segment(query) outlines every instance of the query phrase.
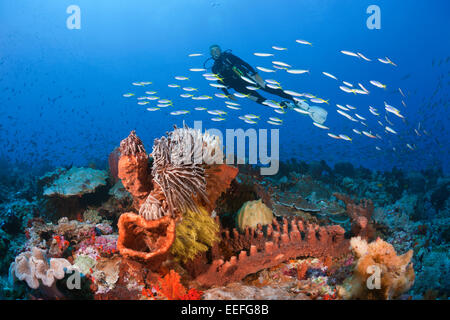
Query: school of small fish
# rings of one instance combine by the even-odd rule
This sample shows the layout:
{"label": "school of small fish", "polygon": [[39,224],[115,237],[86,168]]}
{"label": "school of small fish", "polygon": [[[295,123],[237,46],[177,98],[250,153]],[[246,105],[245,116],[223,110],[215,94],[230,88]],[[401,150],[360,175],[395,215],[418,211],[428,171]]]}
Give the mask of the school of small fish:
{"label": "school of small fish", "polygon": [[[200,91],[209,88],[216,90],[229,89],[218,75],[210,72],[204,67],[191,67],[187,70],[196,78],[200,74],[207,83],[204,89],[183,85],[191,81],[191,76],[187,74],[179,74],[172,77],[175,81],[166,85],[174,93],[170,95],[171,99],[162,99],[156,95],[158,91],[145,91],[145,95],[141,95],[134,92],[123,93],[122,97],[129,98],[136,97],[138,105],[146,106],[146,110],[152,112],[161,111],[168,107],[168,114],[174,116],[186,116],[195,111],[204,112],[212,116],[210,120],[216,122],[228,120],[229,114],[223,110],[211,108],[206,103],[213,105],[221,104],[223,108],[228,108],[230,113],[236,113],[239,120],[251,125],[257,124],[262,116],[251,114],[242,114],[242,108],[240,104],[232,101],[248,98],[252,98],[252,91],[263,91],[266,87],[273,90],[281,90],[286,94],[294,97],[295,106],[292,111],[302,115],[311,115],[312,109],[302,108],[296,103],[301,101],[323,105],[331,109],[330,100],[311,93],[298,92],[293,90],[284,88],[279,81],[272,79],[265,79],[263,89],[260,82],[252,77],[244,75],[240,76],[250,93],[233,92],[227,95],[221,92],[199,94]],[[393,136],[401,137],[400,129],[395,129],[395,121],[405,121],[406,103],[407,94],[400,88],[396,89],[398,96],[394,98],[390,95],[389,101],[384,101],[384,105],[375,108],[366,101],[362,100],[353,106],[344,102],[347,97],[368,96],[375,94],[382,94],[394,84],[385,84],[381,79],[357,82],[345,81],[331,72],[321,70],[318,75],[335,81],[336,88],[343,92],[342,101],[335,103],[338,122],[348,129],[348,133],[332,133],[332,129],[327,125],[313,121],[313,125],[326,133],[329,138],[351,142],[356,138],[366,139],[371,138],[380,144],[384,143],[383,135],[390,144]],[[275,51],[253,52],[254,57],[261,58],[262,66],[256,64],[255,69],[263,73],[270,73],[285,72],[294,76],[307,77],[315,74],[308,68],[295,68],[292,63],[274,59],[278,52],[287,52],[289,47],[274,45],[269,47]],[[398,66],[388,57],[368,57],[359,51],[341,50],[340,54],[357,59],[363,63],[379,63],[394,67]],[[274,112],[281,115],[287,113],[286,106],[276,101],[268,99],[261,103],[268,107]],[[281,118],[271,116],[267,118],[266,123],[275,126],[282,126],[284,122]],[[296,46],[303,48],[307,46],[314,47],[311,42],[300,39],[295,39]],[[153,83],[148,81],[131,82],[134,87],[147,87]],[[414,151],[414,141],[403,141],[404,148]],[[419,127],[414,129],[417,136],[428,135],[427,131],[420,127],[420,122]],[[187,58],[203,57],[204,53],[189,53]],[[202,101],[202,106],[189,105],[188,100]],[[375,128],[368,127],[371,119],[376,121],[380,126]],[[174,100],[177,96],[183,99],[181,108],[176,107],[179,102]],[[151,101],[156,101],[155,106],[147,107]],[[380,151],[384,149],[377,145],[375,149]],[[397,149],[393,146],[392,150],[396,153]],[[402,108],[397,107],[400,103]],[[371,88],[370,92],[366,87]]]}

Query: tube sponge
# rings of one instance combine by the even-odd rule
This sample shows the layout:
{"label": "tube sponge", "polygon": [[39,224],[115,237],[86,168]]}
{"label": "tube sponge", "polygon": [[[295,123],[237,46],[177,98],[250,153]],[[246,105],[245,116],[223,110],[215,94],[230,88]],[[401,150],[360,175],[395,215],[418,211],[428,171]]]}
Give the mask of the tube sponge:
{"label": "tube sponge", "polygon": [[203,207],[199,207],[197,211],[187,210],[183,216],[183,220],[176,226],[176,237],[171,249],[171,254],[185,262],[194,258],[199,253],[207,251],[218,239],[219,226]]}

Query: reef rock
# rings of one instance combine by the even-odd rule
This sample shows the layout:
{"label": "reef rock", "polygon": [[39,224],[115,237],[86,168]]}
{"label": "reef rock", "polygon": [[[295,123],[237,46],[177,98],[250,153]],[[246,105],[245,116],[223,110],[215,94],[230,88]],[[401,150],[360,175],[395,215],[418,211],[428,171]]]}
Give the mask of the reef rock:
{"label": "reef rock", "polygon": [[132,200],[131,194],[125,189],[121,181],[120,180],[109,190],[108,194],[114,198],[114,199],[119,201]]}
{"label": "reef rock", "polygon": [[374,210],[374,205],[372,201],[368,199],[363,199],[359,201],[359,203],[352,199],[347,195],[344,194],[334,193],[335,197],[345,203],[346,209],[347,214],[351,221],[351,229],[352,235],[357,236],[357,235],[370,240],[374,238],[375,229],[372,224],[372,220],[371,220]]}
{"label": "reef rock", "polygon": [[240,283],[232,283],[226,286],[214,288],[205,291],[203,297],[204,300],[309,300],[307,297],[290,293],[283,289],[276,286],[264,286],[260,288],[253,286],[244,285]]}

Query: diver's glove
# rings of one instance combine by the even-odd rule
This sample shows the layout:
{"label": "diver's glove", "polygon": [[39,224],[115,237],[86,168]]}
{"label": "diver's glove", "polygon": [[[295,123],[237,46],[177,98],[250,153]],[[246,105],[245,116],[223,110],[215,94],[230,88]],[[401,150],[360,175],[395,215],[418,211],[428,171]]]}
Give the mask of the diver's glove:
{"label": "diver's glove", "polygon": [[282,101],[281,103],[280,101],[280,105],[284,108],[288,108],[286,109],[292,110],[296,107],[295,106],[292,102],[288,101]]}

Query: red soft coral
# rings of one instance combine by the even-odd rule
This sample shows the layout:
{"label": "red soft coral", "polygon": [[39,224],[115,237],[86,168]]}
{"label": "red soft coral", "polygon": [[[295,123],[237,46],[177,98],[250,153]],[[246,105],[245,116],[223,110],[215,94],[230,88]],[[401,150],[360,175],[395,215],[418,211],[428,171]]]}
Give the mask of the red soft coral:
{"label": "red soft coral", "polygon": [[181,299],[182,300],[201,300],[201,298],[203,294],[203,292],[198,290],[194,288],[191,288],[188,292],[188,293],[182,296]]}
{"label": "red soft coral", "polygon": [[159,278],[160,292],[169,300],[179,300],[186,295],[186,290],[180,282],[180,275],[176,272],[174,270],[170,270],[168,274],[162,278]]}

